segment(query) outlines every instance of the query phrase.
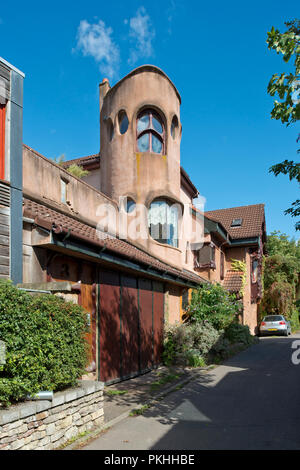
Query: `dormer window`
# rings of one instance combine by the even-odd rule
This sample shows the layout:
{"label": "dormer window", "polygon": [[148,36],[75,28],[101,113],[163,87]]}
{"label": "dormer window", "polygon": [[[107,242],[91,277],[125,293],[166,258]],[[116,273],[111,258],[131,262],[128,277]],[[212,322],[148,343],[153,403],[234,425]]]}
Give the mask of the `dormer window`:
{"label": "dormer window", "polygon": [[155,111],[151,110],[144,110],[138,115],[137,122],[137,147],[138,151],[143,152],[151,152],[161,154],[164,152],[164,127],[161,119],[159,115]]}
{"label": "dormer window", "polygon": [[232,220],[231,227],[240,227],[242,224],[243,219],[241,218],[236,218]]}

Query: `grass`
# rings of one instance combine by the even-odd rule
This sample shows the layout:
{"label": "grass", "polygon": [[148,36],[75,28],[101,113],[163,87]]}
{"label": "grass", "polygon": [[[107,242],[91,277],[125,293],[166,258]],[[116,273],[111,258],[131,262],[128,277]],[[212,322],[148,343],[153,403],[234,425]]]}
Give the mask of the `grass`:
{"label": "grass", "polygon": [[146,410],[150,408],[151,405],[150,404],[146,404],[141,407],[141,408],[134,410],[129,413],[129,416],[133,417],[135,416],[142,415]]}
{"label": "grass", "polygon": [[165,376],[164,376],[159,380],[151,384],[151,390],[154,391],[158,389],[159,387],[175,380],[178,380],[181,374],[169,374]]}
{"label": "grass", "polygon": [[105,390],[105,394],[111,396],[115,396],[124,395],[128,393],[128,391],[126,390]]}

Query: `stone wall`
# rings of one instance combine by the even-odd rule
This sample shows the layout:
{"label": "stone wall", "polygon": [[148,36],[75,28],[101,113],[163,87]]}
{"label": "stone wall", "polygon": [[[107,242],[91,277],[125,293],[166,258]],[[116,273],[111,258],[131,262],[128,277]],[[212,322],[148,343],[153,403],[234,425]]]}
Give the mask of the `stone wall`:
{"label": "stone wall", "polygon": [[94,381],[80,381],[78,387],[61,392],[54,393],[53,401],[40,400],[38,401],[28,401],[12,406],[8,409],[4,409],[0,410],[0,450],[52,450],[57,448],[68,441],[72,438],[82,433],[102,424],[104,420],[103,413],[103,383]]}

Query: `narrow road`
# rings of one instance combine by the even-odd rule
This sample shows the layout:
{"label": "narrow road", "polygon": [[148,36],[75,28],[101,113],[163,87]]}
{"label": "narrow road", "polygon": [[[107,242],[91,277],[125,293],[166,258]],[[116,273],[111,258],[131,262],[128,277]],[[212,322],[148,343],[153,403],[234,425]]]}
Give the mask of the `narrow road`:
{"label": "narrow road", "polygon": [[293,341],[298,341],[298,356],[300,360],[300,334],[289,337],[273,337],[261,338],[259,344],[255,345],[190,383],[180,390],[173,392],[157,405],[149,409],[141,416],[128,418],[113,427],[85,447],[84,450],[155,450],[250,449],[283,450],[300,449],[300,365],[293,364],[292,355],[296,350],[292,348]]}

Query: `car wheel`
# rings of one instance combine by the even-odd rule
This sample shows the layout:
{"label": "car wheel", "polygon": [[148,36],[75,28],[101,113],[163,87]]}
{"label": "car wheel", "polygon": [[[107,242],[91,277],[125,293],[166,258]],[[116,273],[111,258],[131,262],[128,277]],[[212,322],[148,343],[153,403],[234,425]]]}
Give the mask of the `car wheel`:
{"label": "car wheel", "polygon": [[288,331],[287,329],[284,333],[284,336],[287,337],[288,335]]}

